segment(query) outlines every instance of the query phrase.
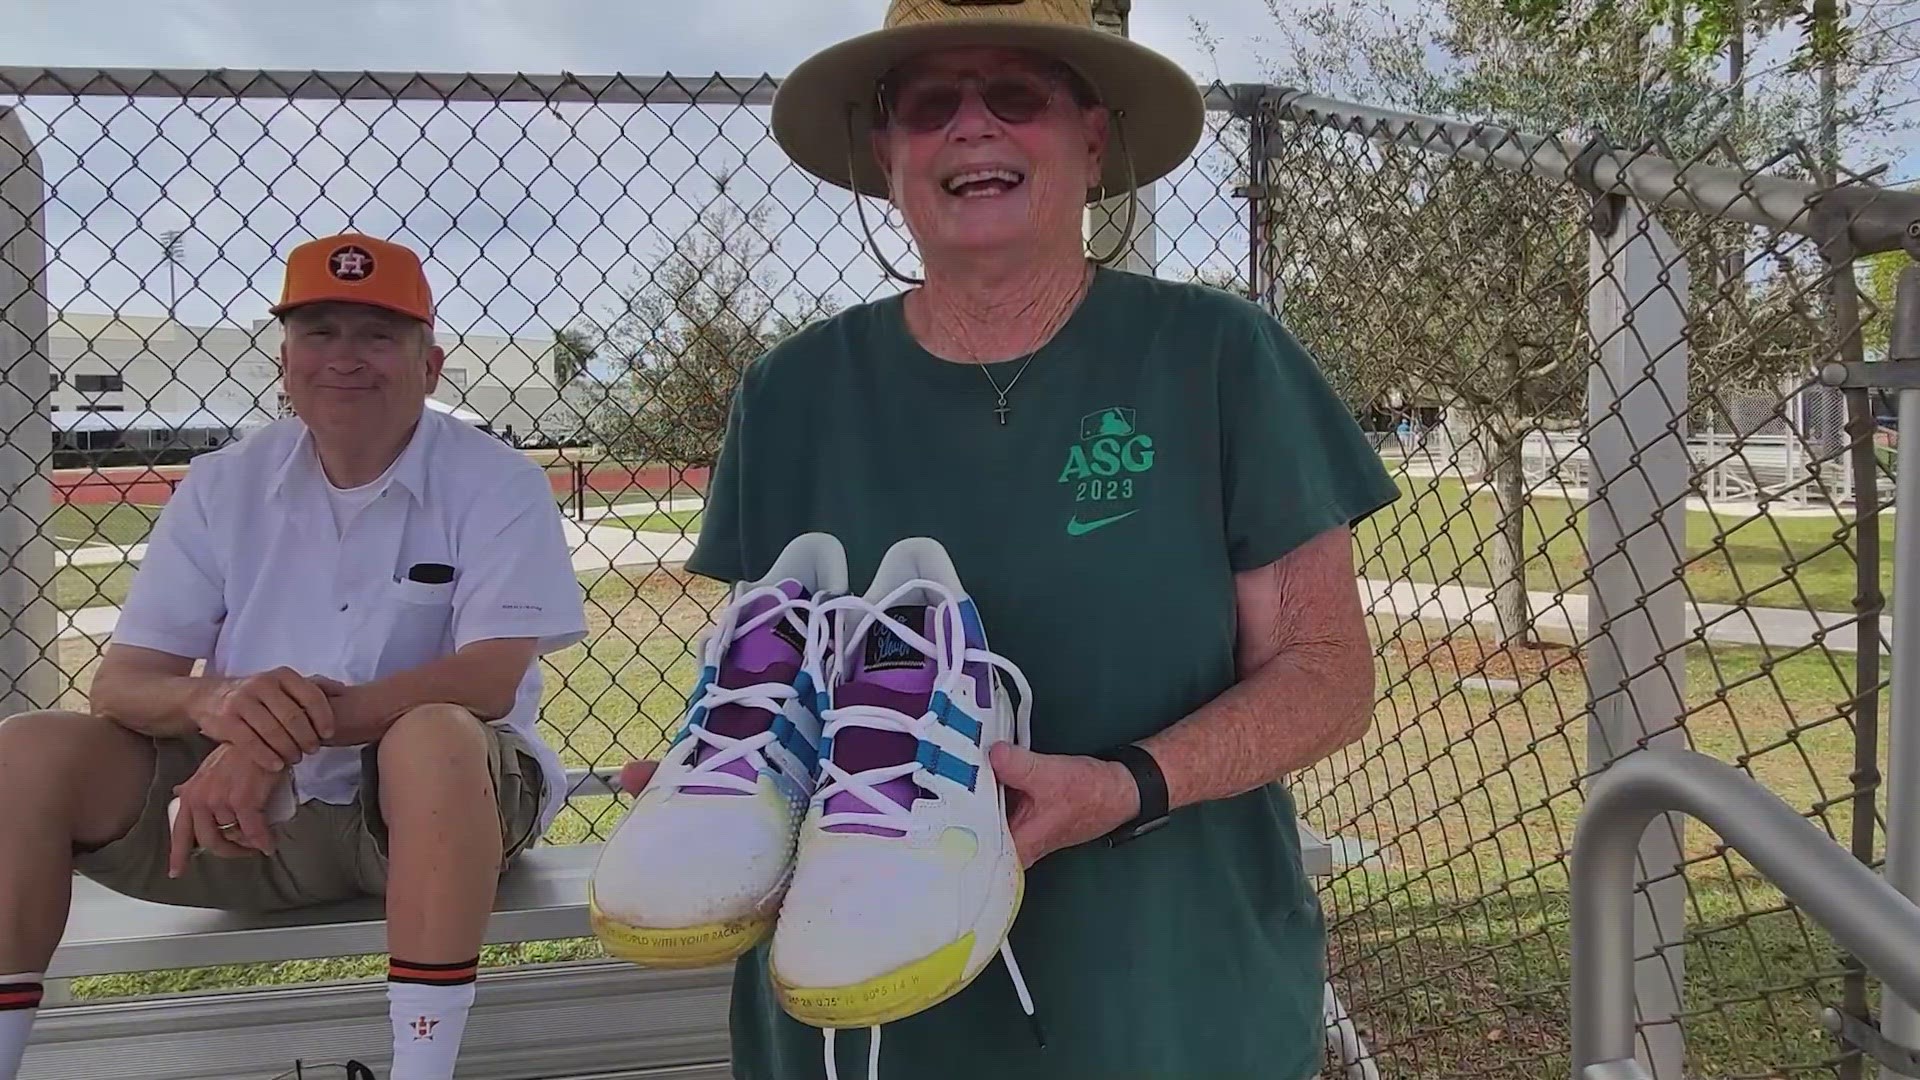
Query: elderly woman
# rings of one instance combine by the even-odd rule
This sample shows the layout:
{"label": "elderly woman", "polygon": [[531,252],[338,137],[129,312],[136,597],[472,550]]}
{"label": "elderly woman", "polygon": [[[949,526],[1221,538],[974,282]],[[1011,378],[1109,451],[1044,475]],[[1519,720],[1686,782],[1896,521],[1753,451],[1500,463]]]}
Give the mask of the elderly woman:
{"label": "elderly woman", "polygon": [[[1301,865],[1294,802],[1281,782],[1365,733],[1375,684],[1348,529],[1398,494],[1356,426],[1290,333],[1257,306],[1224,291],[1119,272],[1090,257],[1082,234],[1085,205],[1168,174],[1197,144],[1204,111],[1192,80],[1157,53],[1093,28],[1087,0],[894,0],[884,29],[825,50],[794,70],[773,103],[773,131],[796,163],[828,182],[891,200],[918,246],[925,277],[904,293],[853,308],[795,334],[750,365],[738,392],[691,570],[731,583],[761,582],[796,536],[824,532],[844,545],[847,577],[857,593],[901,537],[932,537],[948,552],[998,656],[1019,667],[1031,691],[1031,745],[996,740],[986,758],[1006,796],[1025,889],[1007,943],[1017,960],[886,1026],[883,1075],[903,1078],[1300,1080],[1318,1071],[1323,1045],[1324,920]],[[788,1016],[763,943],[741,954],[731,1003],[734,1076],[783,1080],[822,1075],[821,1031]],[[842,1036],[837,1072],[862,1076],[863,1038]],[[893,904],[945,909],[955,900],[899,887]],[[629,874],[674,879],[680,865],[661,855]],[[653,776],[654,763],[633,763],[624,777],[632,790]],[[893,913],[872,918],[873,934],[893,931]],[[681,830],[682,846],[722,845]]]}

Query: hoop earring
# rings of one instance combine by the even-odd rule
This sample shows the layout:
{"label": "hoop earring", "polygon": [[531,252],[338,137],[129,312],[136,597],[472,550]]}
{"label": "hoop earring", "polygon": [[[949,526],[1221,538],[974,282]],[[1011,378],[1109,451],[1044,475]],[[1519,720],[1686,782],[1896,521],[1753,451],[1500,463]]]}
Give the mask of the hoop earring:
{"label": "hoop earring", "polygon": [[[1124,134],[1124,110],[1115,110],[1113,114],[1117,139],[1126,167],[1128,187],[1127,210],[1122,236],[1110,252],[1102,256],[1089,253],[1089,258],[1098,265],[1108,265],[1130,247],[1136,220],[1138,202],[1137,171]],[[1105,196],[1104,182],[1100,190]]]}
{"label": "hoop earring", "polygon": [[865,244],[876,260],[890,276],[907,284],[916,286],[924,284],[924,280],[901,273],[881,251],[873,235],[864,213],[863,195],[858,189],[855,177],[853,106],[849,105],[845,114],[847,157],[847,176]]}

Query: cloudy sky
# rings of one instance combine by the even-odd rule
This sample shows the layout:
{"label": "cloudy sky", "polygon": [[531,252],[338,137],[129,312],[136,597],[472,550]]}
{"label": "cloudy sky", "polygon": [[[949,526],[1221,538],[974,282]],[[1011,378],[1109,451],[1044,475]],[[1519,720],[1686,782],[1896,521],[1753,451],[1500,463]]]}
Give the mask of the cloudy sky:
{"label": "cloudy sky", "polygon": [[[186,322],[254,319],[275,286],[272,252],[290,235],[345,226],[392,232],[427,247],[452,278],[445,305],[454,324],[544,333],[542,324],[595,308],[685,224],[713,187],[702,173],[745,166],[730,192],[737,203],[764,203],[780,244],[780,271],[849,300],[885,288],[885,278],[859,253],[858,222],[847,202],[795,175],[766,135],[764,109],[545,109],[531,105],[447,109],[379,104],[141,101],[41,96],[22,110],[58,188],[48,227],[60,239],[52,285],[61,302],[85,309],[163,310],[170,290],[153,233],[185,227],[178,309]],[[0,39],[0,64],[40,66],[682,74],[781,74],[819,44],[873,27],[879,0],[703,0],[687,5],[594,0],[343,0],[334,6],[266,0],[9,0],[8,30]],[[1138,5],[1134,35],[1169,52],[1199,78],[1252,79],[1258,74],[1254,37],[1270,20],[1259,0],[1186,0]],[[1197,171],[1172,193],[1159,232],[1193,264],[1224,257],[1242,206],[1220,196],[1214,178]],[[1193,39],[1195,16],[1228,42],[1216,67]]]}
{"label": "cloudy sky", "polygon": [[[276,255],[299,236],[348,226],[390,233],[428,250],[454,327],[532,333],[602,309],[610,288],[630,279],[712,193],[711,172],[745,166],[729,191],[735,202],[765,207],[781,273],[850,301],[888,287],[860,249],[859,224],[847,201],[796,174],[766,136],[764,110],[505,105],[443,107],[420,104],[150,99],[29,97],[21,110],[57,192],[48,219],[59,249],[50,277],[57,302],[82,310],[163,311],[171,291],[155,233],[184,228],[177,307],[185,322],[256,320],[278,286]],[[142,0],[7,0],[0,65],[393,71],[779,75],[820,44],[874,27],[883,0],[536,0]],[[1274,26],[1265,0],[1134,0],[1133,36],[1168,53],[1200,80],[1255,81]],[[1173,273],[1243,261],[1242,203],[1221,190],[1222,157],[1204,155],[1162,192],[1156,240]],[[1219,49],[1211,58],[1196,40],[1193,20],[1205,21]]]}
{"label": "cloudy sky", "polygon": [[[828,40],[876,27],[883,0],[704,0],[692,5],[615,0],[340,0],[330,5],[274,0],[10,0],[7,34],[0,42],[0,62],[42,64],[608,72],[781,73]],[[1247,36],[1272,24],[1261,0],[1138,0],[1134,20],[1134,36],[1165,49],[1195,70],[1202,62],[1190,43],[1189,17],[1200,17],[1228,34],[1241,61],[1253,70]]]}

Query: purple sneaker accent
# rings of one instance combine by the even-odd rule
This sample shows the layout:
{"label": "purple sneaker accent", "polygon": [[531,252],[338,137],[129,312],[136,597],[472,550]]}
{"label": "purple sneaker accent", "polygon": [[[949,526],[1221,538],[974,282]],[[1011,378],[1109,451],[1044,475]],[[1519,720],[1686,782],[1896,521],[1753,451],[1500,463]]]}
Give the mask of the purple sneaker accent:
{"label": "purple sneaker accent", "polygon": [[[763,625],[732,642],[722,658],[717,683],[730,689],[769,681],[790,686],[798,674],[802,658],[803,640],[783,617]],[[762,709],[742,704],[724,704],[710,710],[704,722],[710,731],[733,738],[746,738],[769,730],[773,717]],[[763,597],[744,606],[737,617],[736,626],[750,621],[777,603],[771,597]],[[757,774],[750,761],[737,759],[719,767],[719,771],[753,781]],[[807,594],[800,582],[790,579],[779,583],[779,590],[791,598],[802,598]],[[691,793],[739,795],[744,793],[732,789],[706,786],[690,786],[682,789]],[[717,752],[715,748],[702,746],[695,751],[694,764]]]}
{"label": "purple sneaker accent", "polygon": [[[937,669],[936,660],[898,638],[891,628],[875,622],[853,657],[846,678],[833,693],[834,706],[867,705],[891,709],[912,716],[920,716],[929,708]],[[912,762],[917,752],[917,739],[906,733],[859,727],[843,728],[833,739],[832,759],[838,767],[850,773]],[[876,790],[904,808],[926,793],[910,778],[902,778],[877,784]],[[931,640],[926,623],[932,609],[925,606],[902,606],[889,609],[888,615]],[[824,810],[829,813],[876,813],[862,796],[849,792],[829,796]],[[897,837],[904,833],[890,826],[849,824],[831,826],[827,831]]]}

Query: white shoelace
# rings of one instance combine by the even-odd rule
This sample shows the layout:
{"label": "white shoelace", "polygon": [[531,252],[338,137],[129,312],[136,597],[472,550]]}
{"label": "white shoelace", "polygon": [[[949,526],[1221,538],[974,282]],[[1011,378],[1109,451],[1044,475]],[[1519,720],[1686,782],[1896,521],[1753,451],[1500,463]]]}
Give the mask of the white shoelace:
{"label": "white shoelace", "polygon": [[[832,624],[834,663],[843,664],[849,648],[882,625],[903,642],[936,662],[933,690],[951,699],[966,678],[965,663],[986,662],[1011,677],[1017,690],[1015,744],[1025,747],[1030,744],[1031,689],[1022,671],[1009,660],[994,652],[966,647],[964,622],[956,599],[942,584],[915,579],[901,585],[877,602],[848,594],[818,605],[822,616],[849,608],[863,615],[843,642],[838,632],[838,621],[824,618],[818,621]],[[867,809],[821,816],[820,827],[854,823],[882,824],[907,830],[911,823],[909,811],[877,790],[879,784],[910,776],[937,796],[939,786],[931,782],[932,774],[916,761],[852,772],[823,757],[816,798],[823,806],[827,797],[843,793],[855,794]],[[985,748],[958,737],[942,737],[940,719],[930,711],[914,716],[881,706],[851,705],[827,709],[823,715],[823,738],[829,739],[850,726],[904,733],[935,744],[970,765],[978,765]],[[931,609],[935,613],[932,641],[889,615],[886,610],[917,590],[942,597]]]}
{"label": "white shoelace", "polygon": [[[946,587],[928,580],[910,580],[875,602],[848,594],[818,605],[822,617],[846,608],[864,613],[843,642],[836,619],[820,618],[815,623],[832,625],[834,664],[841,665],[849,647],[882,624],[902,642],[936,661],[934,690],[954,699],[954,691],[966,680],[965,665],[970,662],[986,662],[1011,677],[1017,689],[1015,745],[1030,746],[1031,689],[1022,671],[1008,659],[990,651],[967,647],[964,622],[956,597]],[[910,830],[911,812],[877,790],[879,784],[909,776],[937,799],[941,786],[918,761],[850,773],[824,756],[820,762],[820,782],[815,795],[823,812],[818,824],[822,827],[845,823],[879,824]],[[906,733],[940,747],[966,763],[978,766],[986,748],[952,733],[943,737],[941,720],[930,711],[916,717],[879,706],[855,705],[827,709],[823,715],[823,738],[830,738],[851,726]],[[912,630],[886,612],[915,590],[941,597],[930,609],[934,612],[932,640]],[[1033,1002],[1008,941],[1003,941],[998,952],[1008,969],[1022,1007],[1043,1046]],[[824,814],[825,799],[844,792],[856,795],[870,809]],[[867,1080],[878,1080],[881,1031],[877,1025],[870,1028]],[[835,1028],[824,1029],[826,1080],[839,1080],[834,1051]],[[1003,790],[995,793],[1005,814]]]}
{"label": "white shoelace", "polygon": [[[1038,1025],[1034,1004],[1013,955],[1010,942],[1003,942],[999,951],[1002,959],[1007,966],[1023,1010],[1033,1025],[1037,1040],[1044,1048],[1045,1042]],[[881,1027],[876,1025],[869,1028],[869,1051],[866,1076],[870,1080],[879,1080],[879,1065],[881,1038]],[[839,1080],[834,1051],[835,1029],[824,1029],[826,1080]]]}
{"label": "white shoelace", "polygon": [[[690,767],[677,786],[722,787],[752,795],[757,782],[722,770],[723,765],[746,758],[758,771],[768,767],[762,753],[778,739],[772,728],[742,739],[718,733],[701,724],[688,728],[689,736],[671,750],[663,764],[688,760],[703,747],[715,751]],[[810,644],[803,654],[803,665],[813,654],[814,620],[808,618],[814,607],[812,600],[792,598],[774,585],[749,590],[734,601],[709,640],[703,663],[718,672],[730,643],[779,619],[786,619]],[[764,710],[777,717],[797,695],[794,685],[766,682],[731,688],[720,686],[717,673],[691,707],[704,706],[709,714],[720,705],[739,704]],[[754,601],[771,597],[777,602],[743,624],[737,623],[738,613]]]}

